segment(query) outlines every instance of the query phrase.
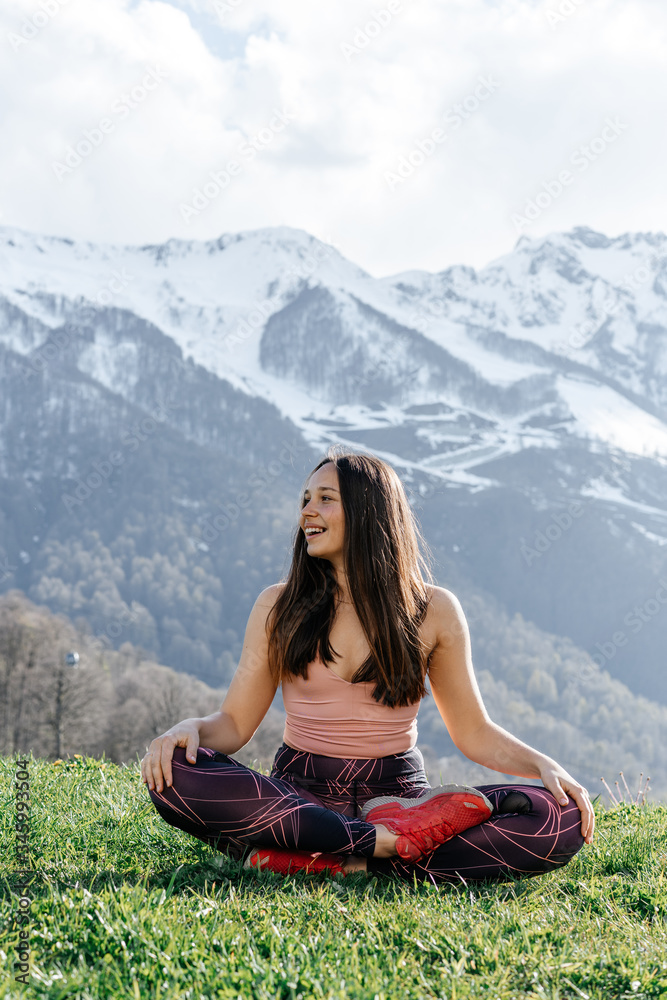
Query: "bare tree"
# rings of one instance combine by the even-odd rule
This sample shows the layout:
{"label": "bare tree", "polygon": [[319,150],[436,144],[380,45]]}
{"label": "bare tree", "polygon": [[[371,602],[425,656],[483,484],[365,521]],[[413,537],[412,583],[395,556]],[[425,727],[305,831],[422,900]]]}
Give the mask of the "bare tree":
{"label": "bare tree", "polygon": [[109,676],[100,665],[94,652],[91,656],[85,648],[81,650],[77,666],[67,663],[66,656],[73,646],[74,635],[64,626],[44,659],[42,673],[44,682],[39,694],[42,707],[42,726],[48,735],[49,753],[59,758],[68,753],[103,752],[107,741],[107,724],[110,710],[114,700]]}
{"label": "bare tree", "polygon": [[[118,651],[101,648],[80,621],[77,629],[65,618],[33,604],[18,590],[0,597],[0,719],[2,723],[0,753],[32,750],[35,755],[56,758],[75,753],[105,754],[117,762],[134,759],[154,737],[185,717],[207,715],[218,708],[226,692],[214,689],[195,678],[147,660],[145,652],[126,644]],[[283,716],[271,710],[257,735],[245,749],[247,759],[270,762],[282,732]],[[76,650],[79,656],[68,661],[67,654]]]}
{"label": "bare tree", "polygon": [[14,753],[24,748],[28,727],[32,725],[34,713],[33,694],[36,678],[36,670],[47,635],[47,618],[43,611],[30,603],[20,591],[11,591],[0,602],[0,711],[2,722],[0,747],[4,753]]}

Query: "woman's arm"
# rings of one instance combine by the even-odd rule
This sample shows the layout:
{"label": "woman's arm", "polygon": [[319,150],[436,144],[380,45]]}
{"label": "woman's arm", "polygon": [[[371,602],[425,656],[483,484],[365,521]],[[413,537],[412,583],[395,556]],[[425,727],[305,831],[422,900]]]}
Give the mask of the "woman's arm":
{"label": "woman's arm", "polygon": [[469,629],[460,603],[454,594],[444,588],[433,587],[430,607],[436,624],[437,643],[429,659],[429,678],[434,701],[455,745],[468,758],[490,769],[527,778],[539,778],[562,806],[567,804],[567,793],[575,800],[582,814],[582,833],[587,843],[591,843],[594,827],[594,814],[586,789],[555,761],[519,740],[491,720],[485,708],[473,669]]}
{"label": "woman's arm", "polygon": [[268,639],[266,631],[266,619],[284,585],[278,584],[264,590],[257,599],[248,620],[240,661],[220,709],[208,716],[183,720],[153,740],[142,762],[142,778],[150,790],[162,791],[163,784],[172,785],[172,759],[175,746],[186,747],[186,759],[194,764],[199,745],[228,754],[234,753],[250,740],[270,707],[277,687],[271,676],[268,665]]}

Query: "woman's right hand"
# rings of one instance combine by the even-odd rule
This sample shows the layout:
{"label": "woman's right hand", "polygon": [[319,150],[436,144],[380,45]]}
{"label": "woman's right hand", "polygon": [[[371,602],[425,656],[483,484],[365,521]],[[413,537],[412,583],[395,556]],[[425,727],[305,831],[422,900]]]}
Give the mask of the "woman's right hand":
{"label": "woman's right hand", "polygon": [[174,747],[184,747],[186,751],[186,760],[193,765],[196,761],[200,738],[198,720],[189,719],[177,724],[160,736],[156,737],[151,743],[141,763],[141,771],[142,779],[147,785],[149,790],[161,793],[164,785],[169,788],[172,783],[172,762]]}

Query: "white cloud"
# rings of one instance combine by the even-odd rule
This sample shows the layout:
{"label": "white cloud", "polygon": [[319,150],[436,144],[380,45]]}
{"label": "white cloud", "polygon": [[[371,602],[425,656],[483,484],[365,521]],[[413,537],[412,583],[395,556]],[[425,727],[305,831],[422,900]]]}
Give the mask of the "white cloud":
{"label": "white cloud", "polygon": [[[172,237],[209,238],[230,231],[285,223],[334,241],[341,251],[377,275],[420,266],[434,271],[459,262],[479,266],[512,248],[519,234],[512,218],[565,168],[574,178],[525,231],[532,235],[584,224],[614,235],[625,230],[667,230],[662,97],[665,88],[667,11],[659,0],[506,0],[340,0],[334,5],[302,0],[142,0],[134,5],[128,0],[8,0],[0,15],[2,121],[3,221],[37,231],[112,242],[154,242]],[[226,187],[186,222],[181,207],[192,199],[231,159],[240,165]],[[599,135],[609,117],[627,125],[584,170],[572,167],[573,152]],[[113,126],[71,172],[57,178],[52,165],[94,132],[105,117]],[[410,174],[393,185],[386,180],[410,154],[439,127],[446,135]],[[481,78],[496,80],[498,87],[475,108],[474,92]],[[160,83],[142,97],[142,79],[154,68]],[[446,113],[465,100],[460,127]],[[279,131],[275,111],[290,119]]]}

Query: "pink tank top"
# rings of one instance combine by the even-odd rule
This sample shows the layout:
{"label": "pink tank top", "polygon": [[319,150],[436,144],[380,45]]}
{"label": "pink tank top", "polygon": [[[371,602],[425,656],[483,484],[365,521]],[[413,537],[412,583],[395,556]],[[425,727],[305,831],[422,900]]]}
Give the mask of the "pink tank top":
{"label": "pink tank top", "polygon": [[372,696],[374,682],[351,683],[327,668],[318,655],[308,666],[308,677],[293,676],[281,686],[287,718],[283,738],[284,742],[295,749],[331,757],[352,758],[377,758],[406,751],[414,747],[417,740],[417,717],[419,702],[406,706],[392,708],[376,701]]}

